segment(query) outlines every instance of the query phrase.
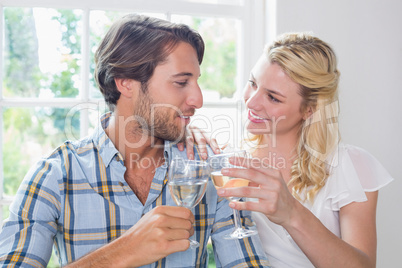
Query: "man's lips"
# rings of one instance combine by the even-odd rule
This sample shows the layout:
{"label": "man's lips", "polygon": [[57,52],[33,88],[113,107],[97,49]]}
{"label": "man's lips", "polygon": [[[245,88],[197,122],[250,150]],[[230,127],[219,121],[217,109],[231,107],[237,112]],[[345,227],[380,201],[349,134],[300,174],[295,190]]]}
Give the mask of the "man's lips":
{"label": "man's lips", "polygon": [[261,123],[269,120],[270,119],[264,118],[263,118],[255,114],[250,110],[249,109],[248,115],[248,119],[252,122],[257,123]]}
{"label": "man's lips", "polygon": [[188,116],[183,115],[179,115],[180,118],[186,119],[190,119],[193,115],[186,115]]}
{"label": "man's lips", "polygon": [[190,123],[191,117],[195,114],[189,114],[185,115],[183,114],[179,114],[178,117],[182,122],[186,125]]}

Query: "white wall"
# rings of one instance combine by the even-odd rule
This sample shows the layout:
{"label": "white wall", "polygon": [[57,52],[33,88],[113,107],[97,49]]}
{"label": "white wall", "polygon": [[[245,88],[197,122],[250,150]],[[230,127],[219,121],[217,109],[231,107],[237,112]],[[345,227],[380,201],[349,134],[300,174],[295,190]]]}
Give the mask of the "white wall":
{"label": "white wall", "polygon": [[[377,217],[378,229],[378,256],[377,267],[383,268],[394,267],[401,267],[402,241],[402,160],[400,156],[402,152],[402,36],[402,0],[339,0],[335,1],[313,0],[267,0],[268,7],[276,5],[276,34],[291,31],[312,31],[316,35],[331,44],[337,53],[341,75],[340,93],[341,115],[340,125],[342,136],[344,142],[360,146],[372,153],[387,169],[396,180],[380,191]],[[274,10],[268,9],[268,15]],[[267,40],[271,39],[270,35]]]}

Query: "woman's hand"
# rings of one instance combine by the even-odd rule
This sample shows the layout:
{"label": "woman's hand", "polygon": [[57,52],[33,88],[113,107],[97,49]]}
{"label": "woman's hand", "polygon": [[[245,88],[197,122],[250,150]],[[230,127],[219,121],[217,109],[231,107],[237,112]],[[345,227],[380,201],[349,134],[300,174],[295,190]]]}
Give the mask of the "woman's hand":
{"label": "woman's hand", "polygon": [[186,137],[185,144],[182,142],[177,144],[179,150],[182,151],[184,150],[184,145],[187,149],[187,156],[190,160],[194,159],[194,146],[193,148],[194,142],[198,146],[200,153],[201,158],[205,160],[209,157],[208,156],[206,145],[209,145],[215,154],[219,154],[220,150],[215,138],[211,138],[207,135],[205,131],[195,126],[188,126],[186,130]]}
{"label": "woman's hand", "polygon": [[375,212],[378,192],[365,193],[369,201],[363,202],[353,202],[341,208],[339,214],[342,239],[338,237],[324,226],[322,222],[309,210],[305,207],[292,196],[279,170],[269,166],[257,159],[246,159],[238,158],[234,161],[230,160],[234,165],[245,167],[246,169],[233,168],[221,170],[223,175],[247,179],[251,182],[249,187],[229,188],[222,188],[218,190],[218,195],[224,197],[233,196],[251,198],[258,198],[258,201],[230,202],[231,207],[240,210],[249,210],[263,213],[271,221],[284,227],[295,242],[306,255],[315,267],[375,267],[376,259],[376,245]]}
{"label": "woman's hand", "polygon": [[244,167],[247,169],[232,168],[222,169],[222,174],[232,177],[237,177],[246,179],[250,181],[250,185],[247,187],[229,188],[222,188],[218,190],[218,195],[223,197],[236,196],[234,197],[258,198],[258,201],[234,202],[229,203],[231,207],[240,210],[247,210],[260,212],[266,215],[274,223],[282,225],[289,223],[292,216],[292,213],[298,204],[298,202],[291,194],[279,170],[271,166],[270,166],[256,158],[249,159],[243,158],[234,158],[230,160],[232,164]]}

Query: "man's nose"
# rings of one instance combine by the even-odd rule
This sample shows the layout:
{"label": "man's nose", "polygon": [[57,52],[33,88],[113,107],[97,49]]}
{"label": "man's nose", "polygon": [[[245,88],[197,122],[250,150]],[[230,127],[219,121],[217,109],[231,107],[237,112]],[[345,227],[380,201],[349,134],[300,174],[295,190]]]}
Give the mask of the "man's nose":
{"label": "man's nose", "polygon": [[198,109],[202,107],[203,105],[203,97],[201,89],[198,84],[191,89],[187,98],[187,104],[192,107]]}

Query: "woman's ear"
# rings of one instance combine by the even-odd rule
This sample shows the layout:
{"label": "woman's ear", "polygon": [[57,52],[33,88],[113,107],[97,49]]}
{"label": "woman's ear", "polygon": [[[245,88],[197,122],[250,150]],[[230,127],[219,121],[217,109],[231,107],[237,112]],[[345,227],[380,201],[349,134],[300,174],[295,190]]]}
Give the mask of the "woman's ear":
{"label": "woman's ear", "polygon": [[313,113],[313,110],[311,106],[308,106],[305,111],[303,116],[303,120],[307,120]]}
{"label": "woman's ear", "polygon": [[115,78],[115,83],[118,90],[121,94],[123,96],[127,98],[131,98],[136,91],[137,93],[137,87],[141,86],[140,85],[140,83],[134,80],[125,78]]}

